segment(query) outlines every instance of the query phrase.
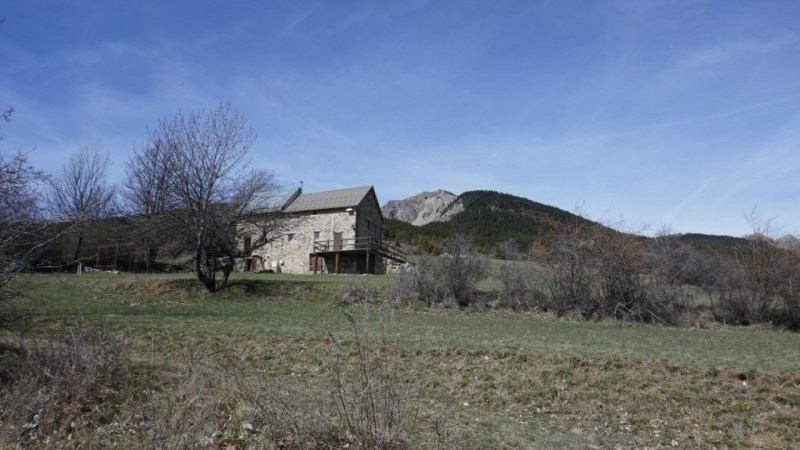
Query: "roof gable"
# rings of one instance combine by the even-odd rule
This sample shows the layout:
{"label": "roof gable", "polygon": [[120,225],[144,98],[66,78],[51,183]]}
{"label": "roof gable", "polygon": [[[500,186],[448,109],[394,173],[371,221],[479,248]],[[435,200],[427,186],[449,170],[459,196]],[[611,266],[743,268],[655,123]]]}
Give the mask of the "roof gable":
{"label": "roof gable", "polygon": [[284,206],[283,211],[288,213],[345,208],[358,206],[365,197],[373,190],[373,186],[358,187],[298,195],[292,199]]}

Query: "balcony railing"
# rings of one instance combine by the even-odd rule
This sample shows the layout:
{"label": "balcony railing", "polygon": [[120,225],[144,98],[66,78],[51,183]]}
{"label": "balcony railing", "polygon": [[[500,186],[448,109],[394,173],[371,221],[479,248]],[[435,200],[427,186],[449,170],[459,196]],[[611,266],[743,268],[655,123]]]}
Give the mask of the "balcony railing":
{"label": "balcony railing", "polygon": [[335,252],[350,251],[370,251],[395,260],[401,262],[406,262],[407,253],[396,246],[386,243],[379,239],[371,237],[366,237],[346,238],[330,240],[318,240],[313,242],[313,253]]}

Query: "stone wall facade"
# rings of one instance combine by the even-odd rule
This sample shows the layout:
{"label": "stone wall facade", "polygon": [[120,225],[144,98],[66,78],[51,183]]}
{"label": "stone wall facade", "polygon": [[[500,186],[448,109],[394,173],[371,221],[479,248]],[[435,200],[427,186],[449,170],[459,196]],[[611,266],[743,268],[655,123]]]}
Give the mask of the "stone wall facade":
{"label": "stone wall facade", "polygon": [[295,273],[308,273],[310,268],[310,255],[313,251],[313,241],[328,240],[333,241],[335,233],[341,233],[343,239],[351,239],[355,237],[356,221],[356,212],[336,211],[316,212],[286,218],[283,227],[285,231],[282,235],[269,244],[254,251],[252,255],[262,258],[264,270],[272,270],[276,272]]}

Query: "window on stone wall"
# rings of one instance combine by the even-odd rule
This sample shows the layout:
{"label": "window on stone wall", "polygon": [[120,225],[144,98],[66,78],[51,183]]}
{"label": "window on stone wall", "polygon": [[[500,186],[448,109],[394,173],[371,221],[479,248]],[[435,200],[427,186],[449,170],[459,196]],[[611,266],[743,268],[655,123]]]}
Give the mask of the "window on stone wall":
{"label": "window on stone wall", "polygon": [[314,241],[318,241],[320,238],[320,232],[318,231],[314,231],[313,236]]}
{"label": "window on stone wall", "polygon": [[252,238],[248,236],[244,237],[244,242],[243,244],[244,248],[244,252],[250,252],[252,248]]}
{"label": "window on stone wall", "polygon": [[294,233],[290,233],[288,234],[287,235],[287,242],[290,242],[294,240],[295,235]]}

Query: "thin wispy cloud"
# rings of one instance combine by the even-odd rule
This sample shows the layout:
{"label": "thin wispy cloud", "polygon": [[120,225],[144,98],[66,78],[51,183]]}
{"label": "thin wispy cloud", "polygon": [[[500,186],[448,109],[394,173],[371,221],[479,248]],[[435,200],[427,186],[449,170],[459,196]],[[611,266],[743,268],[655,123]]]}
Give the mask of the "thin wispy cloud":
{"label": "thin wispy cloud", "polygon": [[779,36],[760,39],[738,39],[731,42],[725,42],[693,50],[682,56],[674,66],[669,69],[673,77],[680,76],[685,76],[705,70],[731,63],[740,62],[747,63],[754,57],[765,54],[775,53],[791,45],[797,44],[797,35],[793,32],[782,32]]}

